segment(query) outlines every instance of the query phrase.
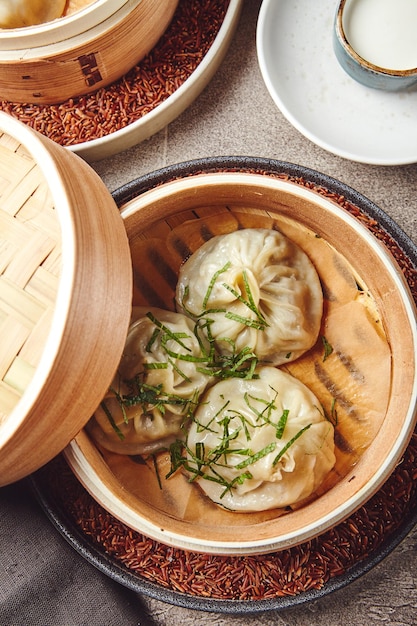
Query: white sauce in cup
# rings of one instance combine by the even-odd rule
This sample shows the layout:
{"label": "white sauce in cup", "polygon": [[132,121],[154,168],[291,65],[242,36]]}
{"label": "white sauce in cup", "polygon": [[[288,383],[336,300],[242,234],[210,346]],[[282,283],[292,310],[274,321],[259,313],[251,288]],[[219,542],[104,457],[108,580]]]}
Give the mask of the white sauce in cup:
{"label": "white sauce in cup", "polygon": [[348,0],[345,5],[343,17],[343,27],[346,38],[355,52],[365,60],[379,67],[392,70],[407,70],[417,68],[417,0]]}

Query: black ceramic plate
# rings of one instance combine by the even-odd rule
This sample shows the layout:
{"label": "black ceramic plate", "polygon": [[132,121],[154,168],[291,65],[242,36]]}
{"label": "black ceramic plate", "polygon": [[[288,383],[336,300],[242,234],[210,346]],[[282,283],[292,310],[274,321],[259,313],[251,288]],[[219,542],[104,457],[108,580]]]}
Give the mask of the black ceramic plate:
{"label": "black ceramic plate", "polygon": [[[353,560],[340,561],[337,567],[329,570],[323,583],[316,588],[298,589],[293,595],[261,594],[254,598],[237,598],[219,594],[215,597],[178,590],[168,580],[164,583],[138,568],[134,569],[107,550],[105,544],[95,540],[82,521],[83,511],[80,501],[90,502],[89,515],[100,508],[78,482],[60,456],[28,479],[38,500],[53,524],[70,544],[89,562],[111,578],[132,590],[171,604],[197,610],[234,614],[246,614],[288,608],[315,600],[347,585],[370,570],[396,548],[417,522],[417,479],[415,468],[417,461],[417,431],[413,437],[405,454],[401,468],[397,468],[379,492],[358,512],[333,530],[342,532],[349,543],[349,526],[355,527],[355,515],[362,515],[369,521],[378,508],[378,533],[374,529],[372,541],[360,541],[352,535],[352,545],[362,546]],[[285,177],[299,184],[308,186],[337,200],[349,211],[364,221],[377,238],[383,241],[403,269],[413,295],[417,300],[417,247],[389,216],[367,199],[341,182],[305,167],[268,159],[244,157],[219,157],[191,161],[168,167],[138,178],[115,191],[113,197],[119,206],[150,189],[170,180],[203,172],[236,171],[262,173],[266,176]],[[314,540],[312,554],[323,553],[335,538],[331,531]],[[153,550],[162,554],[169,548],[153,542]],[[114,520],[118,532],[122,534],[131,530]],[[282,565],[281,552],[267,557],[269,565],[276,557]],[[112,524],[112,518],[104,512],[107,522]],[[139,537],[140,541],[146,544],[147,538]],[[224,557],[213,557],[219,559],[219,567]],[[257,557],[251,557],[255,567]]]}

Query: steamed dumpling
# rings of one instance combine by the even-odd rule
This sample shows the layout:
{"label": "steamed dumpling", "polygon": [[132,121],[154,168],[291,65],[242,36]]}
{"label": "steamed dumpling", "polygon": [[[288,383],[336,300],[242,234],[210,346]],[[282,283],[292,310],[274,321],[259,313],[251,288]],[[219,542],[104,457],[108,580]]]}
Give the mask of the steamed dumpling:
{"label": "steamed dumpling", "polygon": [[204,317],[213,321],[210,328],[219,351],[238,353],[245,348],[253,349],[258,358],[269,364],[278,365],[294,360],[313,346],[317,339],[321,322],[323,307],[322,289],[318,275],[308,256],[294,243],[278,231],[263,229],[244,229],[224,235],[215,236],[200,247],[184,264],[180,269],[176,295],[177,306],[194,318]]}
{"label": "steamed dumpling", "polygon": [[137,454],[148,453],[168,445],[171,441],[184,436],[184,424],[210,379],[208,375],[199,371],[201,356],[201,345],[194,332],[194,321],[181,314],[154,308],[135,307],[132,312],[135,320],[130,326],[124,351],[117,374],[110,390],[89,424],[89,431],[98,442],[106,448],[122,454]]}
{"label": "steamed dumpling", "polygon": [[228,509],[240,512],[259,511],[290,506],[308,497],[318,488],[335,463],[333,425],[323,416],[319,402],[312,392],[302,383],[290,375],[273,367],[263,367],[258,370],[259,378],[250,380],[235,379],[218,382],[204,394],[188,433],[186,468],[192,481],[197,483],[211,500]]}
{"label": "steamed dumpling", "polygon": [[0,28],[16,28],[25,27],[51,21],[62,16],[65,8],[66,0],[1,0],[0,5]]}

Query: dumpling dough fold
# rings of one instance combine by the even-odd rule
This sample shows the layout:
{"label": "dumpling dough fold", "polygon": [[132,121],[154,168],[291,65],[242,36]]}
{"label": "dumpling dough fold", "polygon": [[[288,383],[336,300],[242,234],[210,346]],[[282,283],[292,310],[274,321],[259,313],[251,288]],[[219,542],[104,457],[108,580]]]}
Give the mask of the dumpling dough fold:
{"label": "dumpling dough fold", "polygon": [[[334,444],[334,429],[332,423],[326,419],[314,394],[299,380],[274,367],[263,367],[259,369],[259,377],[251,380],[234,379],[218,382],[204,394],[189,430],[187,441],[187,471],[191,480],[197,483],[211,500],[228,509],[240,512],[259,511],[290,506],[306,498],[315,492],[335,463]],[[285,413],[287,417],[284,429],[281,419]]]}
{"label": "dumpling dough fold", "polygon": [[293,361],[314,345],[319,333],[323,309],[323,298],[321,284],[315,267],[302,249],[278,231],[265,229],[244,229],[224,235],[215,236],[200,247],[180,268],[176,294],[177,307],[196,319],[200,316],[212,319],[211,332],[220,352],[239,352],[246,348],[253,349],[258,358],[266,364],[279,365]]}
{"label": "dumpling dough fold", "polygon": [[107,395],[88,424],[88,429],[96,441],[113,452],[132,455],[149,453],[167,446],[175,439],[184,437],[183,429],[189,413],[194,410],[196,402],[210,380],[210,376],[199,371],[200,344],[194,333],[194,321],[181,314],[156,308],[134,307],[132,316],[135,320],[130,326],[124,351],[117,374]]}

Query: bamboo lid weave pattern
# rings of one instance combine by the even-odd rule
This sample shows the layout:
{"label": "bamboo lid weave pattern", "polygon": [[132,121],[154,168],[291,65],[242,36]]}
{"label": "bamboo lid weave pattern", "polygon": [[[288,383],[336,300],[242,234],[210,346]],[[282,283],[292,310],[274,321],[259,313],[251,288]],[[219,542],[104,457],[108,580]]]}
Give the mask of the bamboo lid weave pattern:
{"label": "bamboo lid weave pattern", "polygon": [[27,387],[39,362],[48,333],[54,308],[61,269],[61,233],[48,185],[39,167],[33,158],[19,142],[4,132],[0,137],[0,341],[0,422],[5,419],[16,405]]}

